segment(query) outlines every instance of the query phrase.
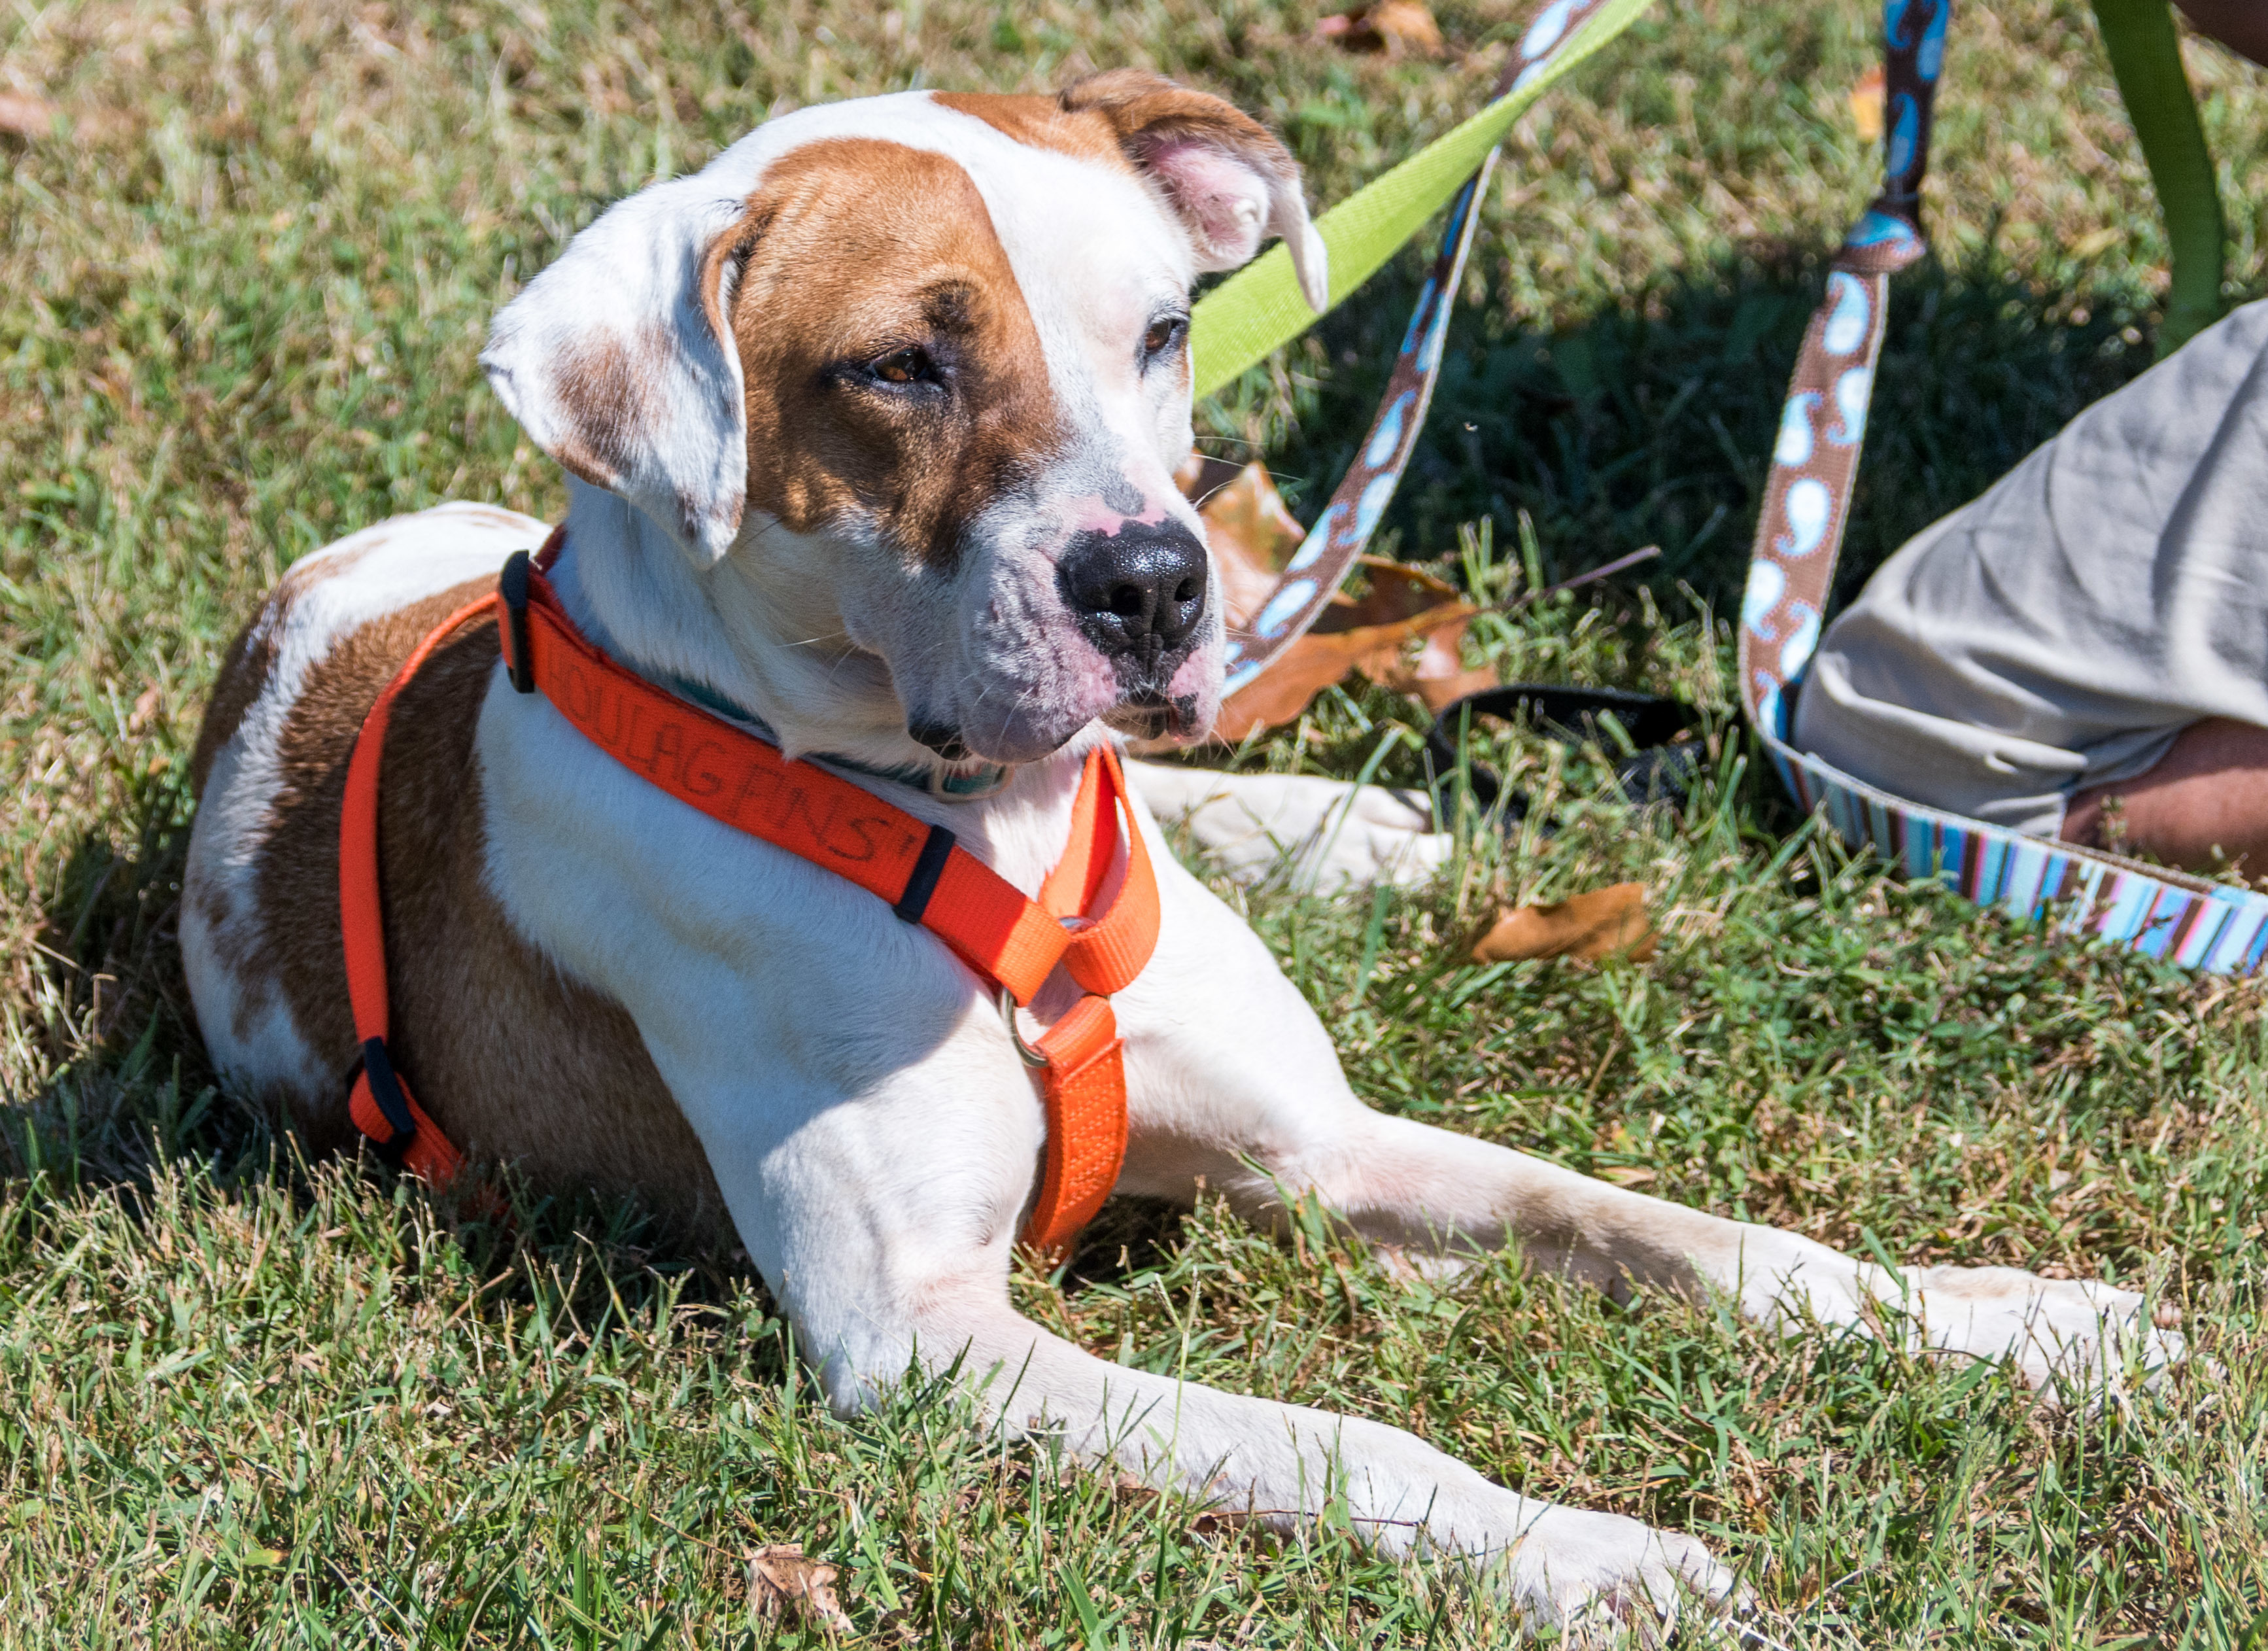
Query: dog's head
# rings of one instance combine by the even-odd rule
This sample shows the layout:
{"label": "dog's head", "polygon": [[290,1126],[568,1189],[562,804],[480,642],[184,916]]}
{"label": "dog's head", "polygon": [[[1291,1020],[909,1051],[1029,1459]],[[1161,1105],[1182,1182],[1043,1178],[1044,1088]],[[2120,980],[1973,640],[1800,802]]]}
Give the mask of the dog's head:
{"label": "dog's head", "polygon": [[1056,97],[899,94],[813,108],[769,122],[696,175],[651,188],[606,212],[501,313],[482,360],[497,394],[537,444],[578,478],[619,495],[669,536],[712,586],[739,592],[823,658],[835,689],[884,695],[909,735],[946,756],[1020,762],[1051,752],[1097,718],[1125,732],[1194,739],[1209,728],[1220,696],[1224,622],[1200,522],[1171,479],[1191,446],[1188,295],[1197,275],[1244,263],[1271,233],[1286,239],[1310,303],[1323,299],[1323,255],[1284,146],[1227,103],[1134,70],[1084,79]]}

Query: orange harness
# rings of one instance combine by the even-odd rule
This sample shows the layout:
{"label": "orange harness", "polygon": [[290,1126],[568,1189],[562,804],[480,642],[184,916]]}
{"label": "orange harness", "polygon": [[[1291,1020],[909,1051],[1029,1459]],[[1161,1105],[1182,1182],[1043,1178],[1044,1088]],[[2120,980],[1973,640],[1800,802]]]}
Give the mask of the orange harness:
{"label": "orange harness", "polygon": [[[467,621],[493,615],[512,681],[522,694],[540,691],[592,742],[667,793],[712,818],[834,872],[887,903],[899,919],[924,927],[998,992],[1012,1039],[1027,1064],[1042,1071],[1047,1134],[1042,1182],[1022,1238],[1046,1256],[1060,1255],[1115,1186],[1124,1154],[1127,1125],[1122,1046],[1108,996],[1132,983],[1152,954],[1160,920],[1156,884],[1115,749],[1101,746],[1087,756],[1064,854],[1032,901],[958,844],[951,829],[929,824],[814,763],[786,759],[776,746],[652,684],[595,648],[575,628],[542,574],[564,539],[557,529],[535,564],[522,551],[505,564],[497,593],[459,609],[421,641],[367,713],[349,764],[340,837],[340,896],[349,990],[362,1054],[349,1103],[355,1125],[425,1180],[444,1184],[460,1171],[464,1159],[412,1097],[387,1053],[389,1017],[378,844],[379,768],[394,702],[437,647]],[[1059,963],[1086,994],[1032,1046],[1015,1032],[1014,1007],[1028,1004]],[[1117,894],[1096,909],[1123,838],[1127,862]]]}

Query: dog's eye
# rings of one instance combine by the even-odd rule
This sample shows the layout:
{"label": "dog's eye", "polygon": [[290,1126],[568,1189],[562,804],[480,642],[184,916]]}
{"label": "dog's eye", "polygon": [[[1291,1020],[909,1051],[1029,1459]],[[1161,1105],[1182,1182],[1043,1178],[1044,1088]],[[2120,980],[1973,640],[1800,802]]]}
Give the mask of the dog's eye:
{"label": "dog's eye", "polygon": [[1151,324],[1143,337],[1143,349],[1145,360],[1156,357],[1176,347],[1187,333],[1187,318],[1178,315],[1160,318]]}
{"label": "dog's eye", "polygon": [[939,376],[934,364],[926,351],[918,346],[910,346],[894,352],[871,364],[868,370],[874,378],[894,386],[937,381]]}

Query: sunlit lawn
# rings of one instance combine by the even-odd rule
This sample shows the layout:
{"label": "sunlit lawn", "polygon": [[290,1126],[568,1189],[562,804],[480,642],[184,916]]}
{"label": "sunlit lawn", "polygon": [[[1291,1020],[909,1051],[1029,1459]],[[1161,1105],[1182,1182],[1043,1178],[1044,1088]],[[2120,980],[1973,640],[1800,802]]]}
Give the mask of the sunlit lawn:
{"label": "sunlit lawn", "polygon": [[[1049,87],[1087,68],[1146,63],[1225,92],[1278,126],[1332,201],[1474,106],[1518,18],[1487,4],[1442,7],[1453,61],[1384,63],[1311,43],[1312,8],[1248,4],[824,6],[211,4],[20,5],[0,19],[0,86],[53,100],[56,130],[0,146],[0,1645],[679,1645],[821,1637],[750,1620],[742,1553],[788,1540],[832,1561],[862,1640],[939,1646],[1494,1646],[1508,1625],[1452,1571],[1379,1563],[1329,1527],[1283,1547],[997,1445],[932,1389],[843,1422],[812,1398],[761,1288],[734,1258],[659,1247],[628,1210],[551,1209],[512,1241],[440,1226],[416,1191],[351,1165],[314,1166],[212,1086],[172,941],[196,719],[227,639],[282,567],[353,527],[451,497],[556,512],[559,484],[482,387],[473,358],[492,310],[614,195],[701,161],[773,109],[904,85]],[[1109,1358],[1406,1425],[1514,1486],[1701,1532],[1754,1581],[1753,1631],[1782,1646],[2235,1644],[2268,1603],[2261,1478],[2268,1388],[2258,1285],[2268,1080],[2260,992],[2043,939],[1843,862],[1748,763],[1709,608],[1736,590],[1779,393],[1830,243],[1874,181],[1846,95],[1871,59],[1872,13],[1856,4],[1663,1],[1519,134],[1492,195],[1429,439],[1392,526],[1404,557],[1454,557],[1460,525],[1487,520],[1495,555],[1441,564],[1498,595],[1658,542],[1652,582],[1488,623],[1475,645],[1511,675],[1677,688],[1715,711],[1721,763],[1679,822],[1601,801],[1594,767],[1520,736],[1482,736],[1559,829],[1478,843],[1438,887],[1373,899],[1241,896],[1378,1105],[1522,1146],[1653,1192],[1919,1259],[2005,1262],[2164,1288],[2220,1367],[2088,1415],[2039,1415],[1997,1368],[1940,1368],[1824,1334],[1778,1340],[1715,1312],[1648,1299],[1626,1310],[1498,1261],[1434,1286],[1405,1282],[1316,1223],[1283,1244],[1214,1211],[1116,1210],[1058,1290],[1020,1279],[1023,1305]],[[1941,260],[1904,280],[1852,542],[1857,573],[2146,362],[2161,250],[2148,193],[2082,5],[2013,0],[1956,15],[1929,205]],[[1359,434],[1413,284],[1402,269],[1203,412],[1211,451],[1263,457],[1312,512]],[[1487,910],[1629,876],[1646,881],[1665,944],[1647,966],[1468,965],[1462,947]],[[2192,45],[2245,293],[2262,287],[2268,100],[2250,68]],[[1380,692],[1330,696],[1247,761],[1409,777],[1419,712]]]}

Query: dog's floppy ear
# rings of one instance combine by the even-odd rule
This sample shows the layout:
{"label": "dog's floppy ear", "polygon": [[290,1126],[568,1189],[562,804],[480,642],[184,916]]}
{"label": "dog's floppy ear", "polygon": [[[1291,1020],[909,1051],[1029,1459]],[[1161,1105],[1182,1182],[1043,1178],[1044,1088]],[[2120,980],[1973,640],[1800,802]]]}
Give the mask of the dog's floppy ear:
{"label": "dog's floppy ear", "polygon": [[1189,234],[1201,271],[1228,270],[1250,261],[1270,233],[1285,240],[1306,299],[1319,313],[1328,304],[1328,261],[1322,240],[1309,221],[1296,162],[1282,144],[1263,127],[1224,100],[1145,71],[1122,69],[1083,78],[1058,94],[1066,114],[1098,113],[1109,122],[1126,156],[1167,197]]}
{"label": "dog's floppy ear", "polygon": [[747,212],[746,203],[696,176],[654,185],[617,203],[582,232],[497,315],[480,361],[497,395],[539,447],[571,474],[623,498],[658,523],[704,566],[722,556],[735,539],[744,508],[747,461],[742,370],[725,319],[737,262],[725,241]]}

